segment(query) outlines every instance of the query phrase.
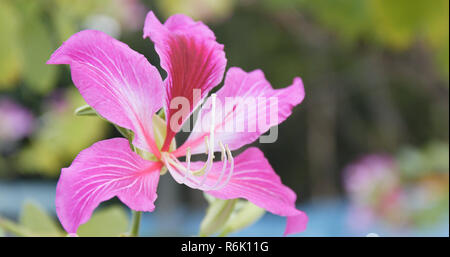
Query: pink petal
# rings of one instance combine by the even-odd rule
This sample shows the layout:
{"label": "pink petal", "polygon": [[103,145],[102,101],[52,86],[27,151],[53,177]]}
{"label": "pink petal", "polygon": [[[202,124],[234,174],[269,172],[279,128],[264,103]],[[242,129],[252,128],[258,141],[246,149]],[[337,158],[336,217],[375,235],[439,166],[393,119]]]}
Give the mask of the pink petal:
{"label": "pink petal", "polygon": [[[273,89],[261,70],[256,70],[248,73],[239,68],[232,67],[228,71],[225,80],[225,84],[217,93],[217,100],[221,105],[216,104],[215,133],[215,151],[220,151],[218,141],[222,141],[223,145],[228,144],[231,150],[237,149],[256,140],[273,126],[275,126],[282,122],[291,115],[293,107],[299,104],[303,101],[305,95],[302,80],[298,77],[294,78],[292,86],[281,89]],[[173,155],[180,156],[184,155],[187,147],[190,147],[192,153],[205,153],[204,137],[209,135],[209,129],[212,111],[210,109],[204,110],[202,110],[202,120],[197,121],[191,134],[185,144],[175,151]],[[258,111],[265,115],[264,125],[260,126],[258,123]],[[231,99],[241,99],[245,101],[237,100],[228,107],[226,102]],[[240,132],[237,128],[238,123],[243,124]],[[274,110],[272,115],[274,119],[270,119],[270,110]],[[204,104],[210,107],[210,99]],[[251,103],[253,99],[255,104],[246,105],[245,102]],[[271,105],[271,98],[276,101]],[[226,130],[231,125],[232,130]]]}
{"label": "pink petal", "polygon": [[90,147],[80,152],[70,167],[62,169],[61,175],[58,182],[56,192],[56,209],[58,217],[65,230],[69,233],[76,233],[78,226],[88,221],[95,208],[102,202],[110,199],[116,196],[125,204],[132,209],[138,211],[153,211],[155,207],[154,202],[157,197],[156,191],[160,173],[161,163],[147,161],[143,159],[138,155],[130,150],[129,142],[123,138],[116,138],[97,142]]}
{"label": "pink petal", "polygon": [[307,229],[308,217],[304,212],[298,211],[301,212],[297,215],[287,217],[286,228],[284,233],[284,237],[285,236],[302,232]]}
{"label": "pink petal", "polygon": [[140,148],[150,151],[158,155],[159,151],[156,147],[152,136],[153,132],[151,125],[152,115],[162,107],[163,89],[162,80],[156,68],[150,64],[144,56],[132,50],[125,44],[100,31],[86,30],[75,34],[71,37],[58,49],[52,55],[47,64],[70,64],[73,82],[89,105],[105,118],[118,125],[132,130],[135,134],[134,144]]}
{"label": "pink petal", "polygon": [[[214,87],[219,84],[222,79],[226,63],[225,54],[223,50],[223,45],[217,43],[213,32],[205,25],[201,22],[196,22],[184,15],[179,14],[170,17],[163,25],[156,17],[153,12],[150,11],[147,16],[144,29],[144,38],[149,37],[155,44],[155,48],[159,55],[161,60],[161,66],[167,71],[168,75],[165,81],[166,87],[166,110],[168,125],[168,134],[164,145],[162,149],[167,150],[172,139],[175,134],[193,110],[208,93]],[[177,97],[183,97],[189,101],[189,105],[187,110],[170,108],[171,101]],[[170,127],[170,122],[176,111],[182,112],[181,117],[175,116],[174,125]],[[200,89],[199,97],[194,97],[194,89]]]}
{"label": "pink petal", "polygon": [[[243,198],[248,200],[258,206],[274,214],[287,217],[287,223],[285,235],[301,232],[306,229],[308,218],[304,212],[297,210],[295,206],[296,194],[289,188],[282,184],[280,177],[275,173],[270,164],[261,151],[257,148],[251,147],[239,155],[235,158],[235,167],[231,178],[226,186],[217,190],[209,190],[212,186],[217,184],[223,166],[223,162],[216,162],[215,161],[204,185],[199,186],[190,180],[184,180],[184,172],[173,167],[166,162],[166,166],[171,174],[178,183],[184,182],[187,186],[205,191],[212,196],[222,199],[228,199]],[[195,162],[191,164],[191,169],[198,169],[204,164],[200,162]],[[228,168],[221,181],[225,181],[225,179],[229,173]],[[181,163],[185,166],[187,164]]]}

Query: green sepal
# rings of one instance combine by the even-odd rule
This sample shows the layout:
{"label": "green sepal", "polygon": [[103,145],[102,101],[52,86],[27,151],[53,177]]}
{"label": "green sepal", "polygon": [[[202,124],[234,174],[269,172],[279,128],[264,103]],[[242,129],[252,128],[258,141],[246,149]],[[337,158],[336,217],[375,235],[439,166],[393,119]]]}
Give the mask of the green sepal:
{"label": "green sepal", "polygon": [[164,109],[162,108],[163,109],[159,109],[161,110],[157,112],[157,114],[162,120],[166,120],[165,113]]}
{"label": "green sepal", "polygon": [[[109,121],[104,118],[95,111],[91,106],[87,105],[83,105],[83,106],[77,108],[74,112],[75,115],[80,116],[96,116],[100,118],[109,122]],[[112,123],[110,124],[113,124],[117,131],[123,136],[131,141],[132,140],[134,135],[132,131],[128,129],[122,127],[116,124]]]}
{"label": "green sepal", "polygon": [[209,206],[206,212],[206,214],[201,223],[200,227],[199,236],[209,236],[215,233],[219,232],[226,223],[233,211],[235,205],[238,199],[224,200],[220,199],[216,199],[211,201]]}
{"label": "green sepal", "polygon": [[265,214],[265,210],[244,199],[236,199],[226,200],[218,199],[205,193],[204,196],[209,205],[205,216],[201,224],[199,235],[202,236],[209,236],[216,233],[220,236],[225,236],[229,234],[240,230],[252,225],[260,219]]}
{"label": "green sepal", "polygon": [[[166,122],[162,116],[164,116],[164,112],[160,112],[157,114],[153,115],[152,119],[152,123],[154,134],[155,143],[160,150],[162,146],[166,137],[167,131],[167,127]],[[172,140],[172,141],[169,148],[169,152],[170,152],[176,149],[176,144],[175,140]]]}
{"label": "green sepal", "polygon": [[131,142],[133,140],[134,136],[134,135],[133,131],[130,130],[117,125],[113,123],[112,123],[116,129],[120,134],[126,138]]}
{"label": "green sepal", "polygon": [[218,235],[225,236],[229,234],[240,230],[250,226],[255,223],[265,214],[265,210],[246,200],[239,200],[235,207],[235,208],[231,216],[223,227],[222,232]]}
{"label": "green sepal", "polygon": [[74,112],[75,115],[80,116],[99,116],[98,114],[91,106],[87,105],[83,105],[83,106],[78,107]]}

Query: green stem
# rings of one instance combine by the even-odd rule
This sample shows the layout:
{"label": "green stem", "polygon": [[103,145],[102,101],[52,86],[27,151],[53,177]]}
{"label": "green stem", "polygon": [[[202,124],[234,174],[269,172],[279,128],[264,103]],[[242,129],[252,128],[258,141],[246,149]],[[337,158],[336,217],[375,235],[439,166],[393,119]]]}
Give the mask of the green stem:
{"label": "green stem", "polygon": [[139,231],[140,223],[142,212],[138,211],[133,211],[132,216],[132,224],[130,234],[130,236],[135,237],[136,237],[139,235]]}
{"label": "green stem", "polygon": [[229,229],[225,229],[217,236],[220,237],[225,237],[230,233]]}

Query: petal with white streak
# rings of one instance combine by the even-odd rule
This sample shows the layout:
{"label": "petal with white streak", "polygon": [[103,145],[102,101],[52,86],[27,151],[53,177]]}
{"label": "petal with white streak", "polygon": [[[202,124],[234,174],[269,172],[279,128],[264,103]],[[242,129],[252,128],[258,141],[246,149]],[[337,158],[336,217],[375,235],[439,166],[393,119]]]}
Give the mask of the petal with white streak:
{"label": "petal with white streak", "polygon": [[121,138],[115,138],[97,142],[90,147],[81,151],[69,168],[63,168],[57,185],[56,194],[56,211],[59,219],[65,230],[69,233],[76,233],[78,227],[89,220],[95,208],[102,202],[110,199],[116,196],[125,204],[132,209],[138,211],[153,211],[155,207],[154,202],[157,197],[156,191],[160,174],[161,162],[148,162],[135,153],[131,151],[128,140]]}
{"label": "petal with white streak", "polygon": [[[176,132],[180,130],[181,126],[191,113],[208,93],[212,89],[222,80],[226,64],[226,60],[223,45],[216,42],[214,34],[206,25],[201,22],[196,22],[186,16],[181,14],[173,15],[163,24],[157,19],[153,12],[150,11],[147,16],[144,28],[144,38],[148,37],[154,42],[156,50],[160,57],[161,65],[168,73],[167,77],[165,81],[166,87],[166,111],[168,131],[167,137],[162,150],[167,150]],[[171,101],[180,97],[188,100],[189,105],[187,109],[180,109],[176,105],[171,108]],[[182,112],[180,116],[174,114],[177,112]],[[200,91],[197,97],[195,91]]]}
{"label": "petal with white streak", "polygon": [[[292,85],[281,89],[273,89],[261,70],[256,70],[248,73],[239,68],[232,67],[228,71],[226,76],[224,86],[216,93],[215,124],[215,151],[220,151],[219,141],[228,146],[231,150],[235,150],[245,145],[253,142],[272,127],[278,125],[290,116],[294,107],[302,102],[305,95],[302,80],[298,77],[294,78]],[[173,153],[175,156],[183,156],[188,146],[193,154],[205,152],[204,138],[210,135],[210,123],[212,119],[212,110],[204,108],[201,112],[201,116],[197,121],[191,134],[184,144]],[[207,99],[205,106],[211,106],[211,100]]]}
{"label": "petal with white streak", "polygon": [[59,48],[54,52],[47,64],[70,64],[72,80],[88,104],[94,108],[101,116],[114,123],[131,130],[135,133],[135,139],[133,143],[137,146],[158,155],[159,151],[154,143],[152,125],[152,115],[162,107],[163,91],[163,82],[157,69],[149,63],[145,57],[131,49],[125,44],[100,31],[87,30],[76,33],[72,36]]}

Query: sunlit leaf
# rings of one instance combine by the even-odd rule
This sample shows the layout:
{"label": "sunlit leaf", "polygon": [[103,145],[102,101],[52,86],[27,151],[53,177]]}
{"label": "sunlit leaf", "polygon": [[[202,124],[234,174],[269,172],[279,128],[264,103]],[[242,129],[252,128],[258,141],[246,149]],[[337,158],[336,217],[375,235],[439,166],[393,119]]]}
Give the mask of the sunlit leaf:
{"label": "sunlit leaf", "polygon": [[119,236],[127,232],[129,228],[129,223],[127,214],[124,209],[118,206],[114,206],[112,207],[108,207],[97,211],[93,214],[91,219],[86,223],[80,226],[77,232],[78,236],[105,236],[103,237]]}
{"label": "sunlit leaf", "polygon": [[11,234],[15,236],[34,236],[34,234],[29,230],[25,227],[15,222],[5,218],[1,217],[0,218],[0,228],[6,233]]}
{"label": "sunlit leaf", "polygon": [[223,227],[221,235],[226,235],[238,231],[247,227],[255,223],[265,214],[265,210],[259,207],[248,201],[244,200],[240,200],[236,206],[234,211],[231,216]]}
{"label": "sunlit leaf", "polygon": [[58,43],[60,44],[66,40],[72,35],[77,32],[78,27],[77,24],[77,18],[76,14],[74,14],[72,9],[71,8],[67,8],[63,9],[57,5],[56,7],[55,5],[56,10],[53,12],[51,12],[51,17],[57,33],[58,39]]}
{"label": "sunlit leaf", "polygon": [[205,216],[202,221],[200,227],[199,236],[209,236],[221,230],[221,229],[227,221],[233,211],[237,199],[226,200],[218,199],[213,200],[215,201],[211,201],[207,210]]}
{"label": "sunlit leaf", "polygon": [[382,45],[387,48],[399,51],[409,49],[413,44],[423,41],[431,48],[437,67],[448,80],[449,72],[449,0],[424,1],[420,0],[398,0],[394,1],[388,0],[318,0],[314,1],[300,0],[264,0],[263,3],[270,12],[276,11],[297,10],[302,14],[312,14],[311,18],[316,22],[327,28],[343,42],[351,45],[361,40]]}
{"label": "sunlit leaf", "polygon": [[221,20],[230,15],[232,11],[236,1],[234,0],[197,0],[193,1],[179,0],[158,0],[157,3],[164,15],[168,17],[174,14],[181,13],[185,14],[191,17],[196,20],[209,21],[216,21]]}
{"label": "sunlit leaf", "polygon": [[57,224],[53,217],[50,216],[42,207],[35,203],[30,201],[28,201],[23,205],[19,220],[20,221],[16,222],[0,217],[0,227],[6,232],[15,236],[60,236],[64,235],[63,231]]}
{"label": "sunlit leaf", "polygon": [[7,1],[0,1],[0,33],[1,31],[0,40],[0,91],[6,89],[12,88],[19,77],[22,67],[22,56],[20,42],[18,39],[19,18],[17,12],[11,4]]}
{"label": "sunlit leaf", "polygon": [[353,43],[366,33],[370,28],[371,24],[370,15],[370,11],[368,8],[368,1],[354,0],[318,0],[316,1],[297,1],[310,10],[315,14],[315,18],[321,23],[327,27],[332,28],[333,32],[337,32],[339,38],[347,43]]}
{"label": "sunlit leaf", "polygon": [[62,232],[61,230],[53,218],[47,214],[43,208],[32,202],[28,201],[24,204],[19,221],[21,225],[31,231],[34,235],[41,236],[61,236]]}
{"label": "sunlit leaf", "polygon": [[44,24],[42,16],[44,15],[41,11],[38,2],[33,2],[22,13],[21,39],[23,43],[23,49],[25,58],[23,76],[27,86],[34,91],[40,93],[46,93],[54,87],[57,73],[57,67],[50,65],[46,65],[46,62],[55,48],[55,45],[52,40],[48,27]]}

